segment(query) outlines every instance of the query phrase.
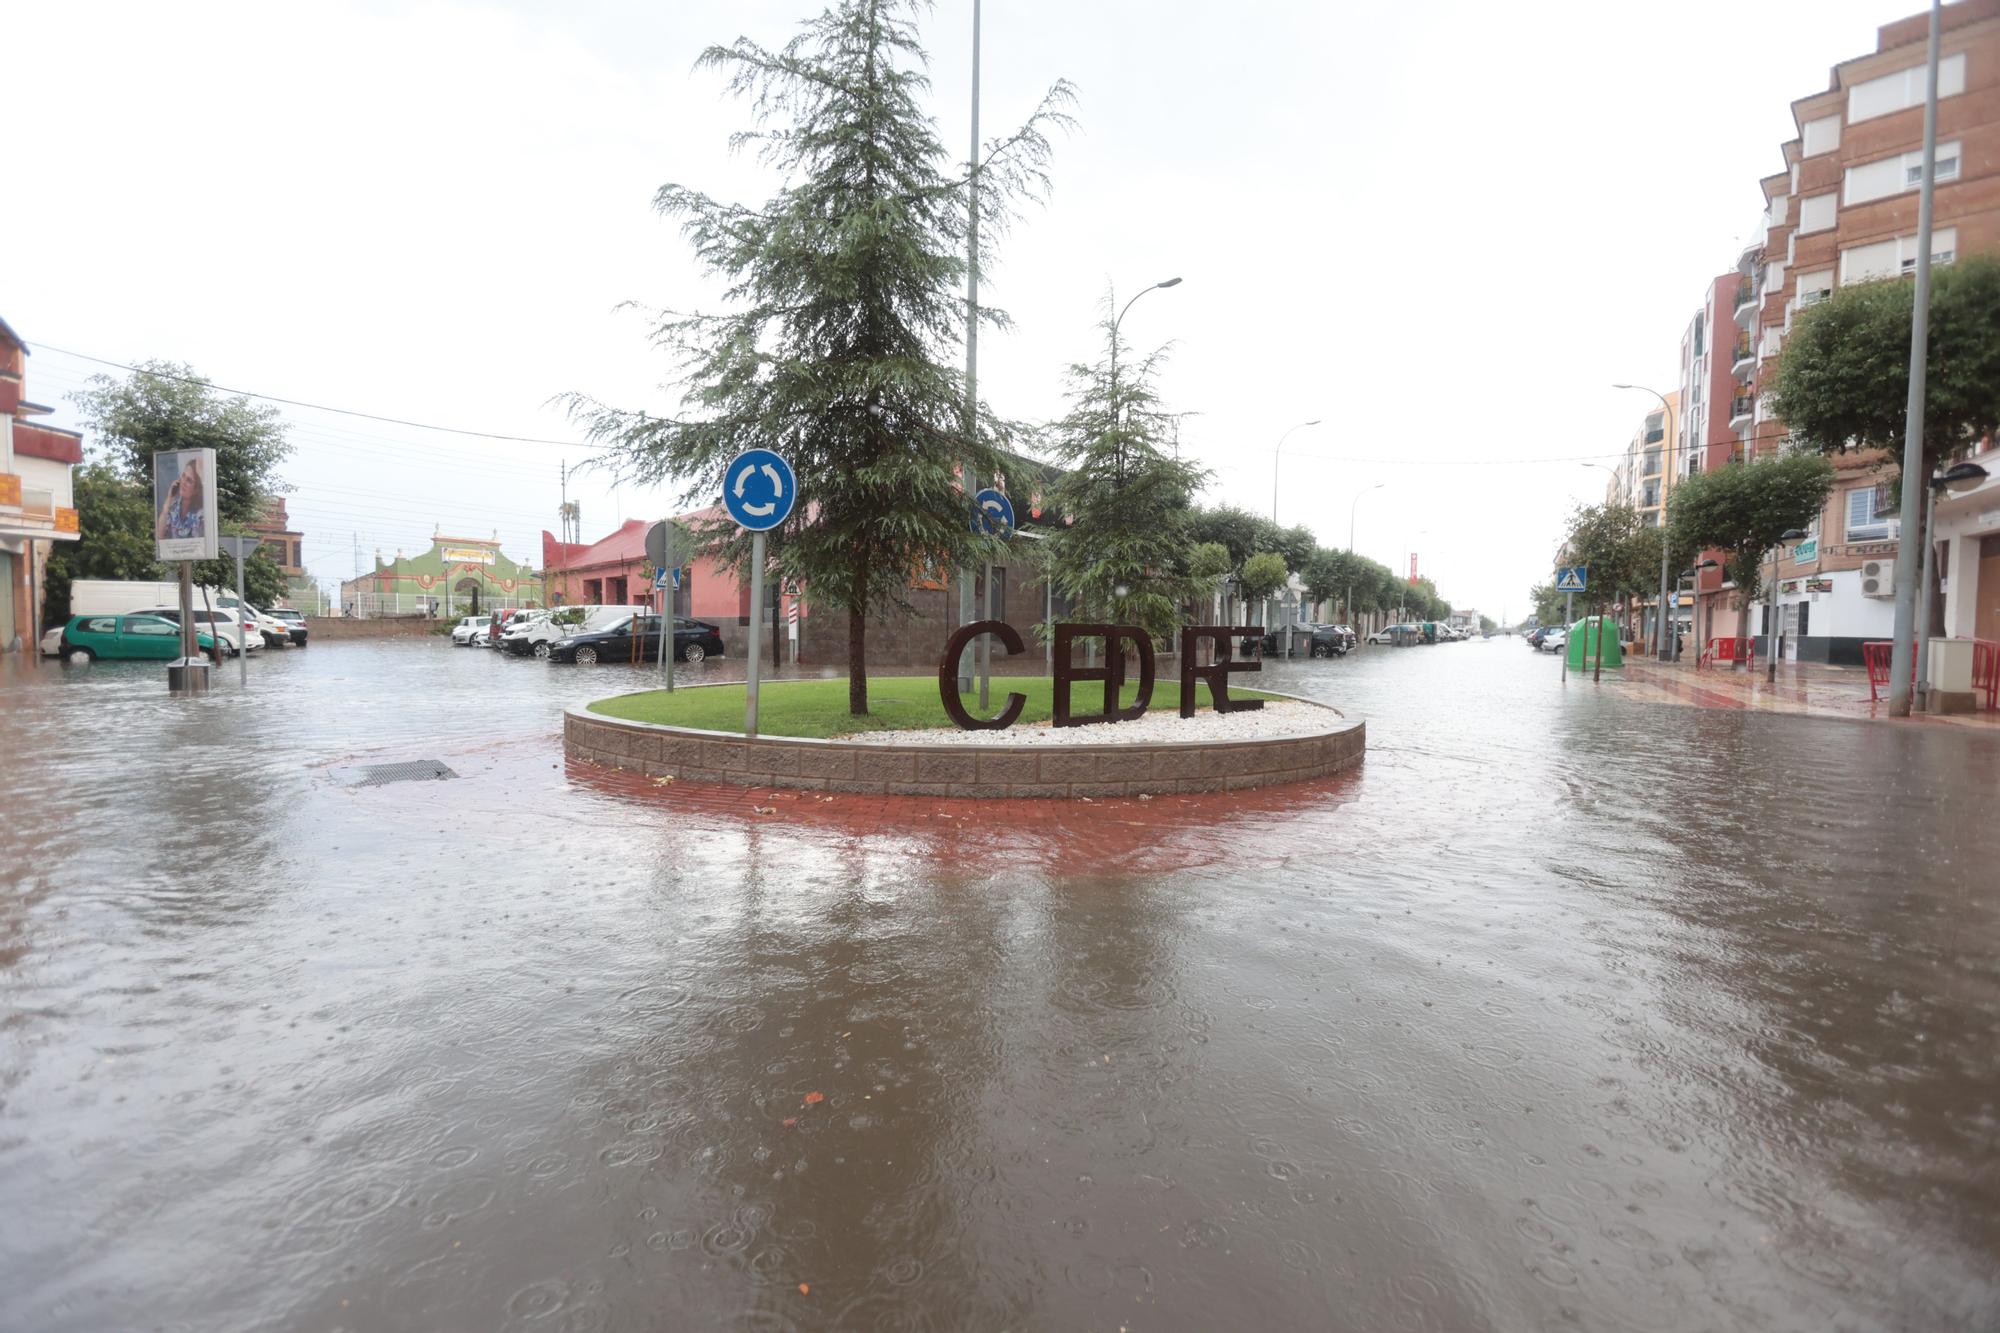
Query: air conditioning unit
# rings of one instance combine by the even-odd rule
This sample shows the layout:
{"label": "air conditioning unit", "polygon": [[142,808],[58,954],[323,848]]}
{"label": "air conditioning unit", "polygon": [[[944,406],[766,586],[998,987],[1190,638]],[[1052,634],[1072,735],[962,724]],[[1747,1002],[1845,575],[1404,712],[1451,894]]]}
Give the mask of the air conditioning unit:
{"label": "air conditioning unit", "polygon": [[1870,560],[1863,563],[1860,570],[1862,595],[1869,598],[1890,599],[1895,596],[1895,560]]}

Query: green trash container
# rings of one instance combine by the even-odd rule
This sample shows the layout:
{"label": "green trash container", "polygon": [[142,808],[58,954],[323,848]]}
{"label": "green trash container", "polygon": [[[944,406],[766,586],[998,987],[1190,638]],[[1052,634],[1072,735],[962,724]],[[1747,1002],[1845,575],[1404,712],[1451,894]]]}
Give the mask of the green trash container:
{"label": "green trash container", "polygon": [[1565,649],[1569,671],[1580,671],[1597,666],[1598,653],[1602,652],[1602,667],[1609,669],[1622,668],[1622,653],[1615,625],[1607,625],[1602,617],[1593,616],[1578,621],[1569,628]]}

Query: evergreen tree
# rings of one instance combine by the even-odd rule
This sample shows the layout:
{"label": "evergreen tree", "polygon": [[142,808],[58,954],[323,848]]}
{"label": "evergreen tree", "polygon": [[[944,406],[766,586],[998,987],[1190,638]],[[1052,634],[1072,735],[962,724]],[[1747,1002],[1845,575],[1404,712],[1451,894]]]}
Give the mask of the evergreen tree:
{"label": "evergreen tree", "polygon": [[1154,386],[1163,353],[1157,351],[1133,364],[1119,365],[1121,349],[1107,294],[1105,320],[1106,358],[1096,364],[1072,366],[1068,374],[1070,411],[1053,429],[1052,451],[1066,470],[1053,486],[1050,500],[1067,522],[1051,529],[1045,543],[1055,585],[1083,619],[1138,626],[1156,638],[1169,637],[1181,622],[1184,603],[1213,589],[1213,577],[1193,568],[1189,521],[1192,497],[1207,478],[1207,472],[1167,452],[1171,417],[1161,409]]}
{"label": "evergreen tree", "polygon": [[[751,99],[758,127],[736,135],[784,178],[761,210],[725,202],[681,185],[664,186],[654,200],[659,213],[679,220],[701,266],[726,285],[730,307],[722,313],[669,313],[654,328],[654,343],[676,356],[685,384],[682,415],[657,418],[571,397],[571,408],[610,449],[608,465],[643,482],[675,482],[691,494],[717,495],[729,460],[748,447],[770,447],[785,455],[798,475],[801,502],[785,524],[767,535],[776,575],[804,582],[814,604],[849,614],[849,709],[867,713],[866,625],[869,614],[907,610],[911,580],[923,569],[967,565],[992,548],[971,534],[968,491],[1008,472],[1003,429],[984,412],[967,421],[963,377],[953,368],[965,331],[965,238],[973,219],[966,176],[947,174],[949,157],[923,104],[930,87],[908,0],[840,0],[777,51],[745,39],[706,50],[699,65],[727,72],[731,92]],[[1049,131],[1068,123],[1069,87],[1058,82],[1023,128],[988,146],[977,165],[980,228],[998,232],[1021,200],[1045,190]],[[711,525],[703,535],[724,558],[745,562],[750,541],[731,526]]]}

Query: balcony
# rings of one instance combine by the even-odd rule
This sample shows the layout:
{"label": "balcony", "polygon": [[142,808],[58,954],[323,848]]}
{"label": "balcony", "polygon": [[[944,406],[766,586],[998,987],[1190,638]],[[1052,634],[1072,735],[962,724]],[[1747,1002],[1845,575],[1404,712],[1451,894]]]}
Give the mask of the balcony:
{"label": "balcony", "polygon": [[1734,307],[1735,318],[1738,324],[1747,328],[1754,320],[1758,306],[1758,300],[1754,284],[1747,279],[1739,284],[1736,293]]}
{"label": "balcony", "polygon": [[1732,398],[1731,403],[1729,424],[1731,429],[1739,429],[1752,423],[1755,410],[1755,395],[1741,395]]}
{"label": "balcony", "polygon": [[1738,339],[1732,351],[1732,372],[1741,375],[1754,365],[1756,353],[1753,342],[1749,338]]}

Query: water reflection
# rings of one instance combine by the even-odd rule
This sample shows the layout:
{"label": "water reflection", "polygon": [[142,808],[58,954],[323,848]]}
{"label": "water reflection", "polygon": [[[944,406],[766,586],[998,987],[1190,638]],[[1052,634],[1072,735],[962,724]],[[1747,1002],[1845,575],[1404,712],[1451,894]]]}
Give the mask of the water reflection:
{"label": "water reflection", "polygon": [[[1992,1172],[2000,923],[1984,886],[2000,846],[1982,805],[2000,785],[2000,746],[1980,734],[1640,706],[1501,641],[1367,655],[1270,673],[1370,720],[1370,758],[1352,779],[1238,800],[1113,801],[998,819],[959,806],[673,789],[565,764],[554,737],[561,707],[647,673],[557,669],[429,644],[323,645],[254,664],[250,690],[167,702],[154,670],[5,668],[0,731],[40,813],[0,825],[0,1197],[32,1224],[0,1232],[0,1327],[127,1327],[801,1327],[1980,1328],[1999,1317],[2000,1187]],[[464,774],[458,781],[355,790],[334,779],[343,764],[426,757]]]}

